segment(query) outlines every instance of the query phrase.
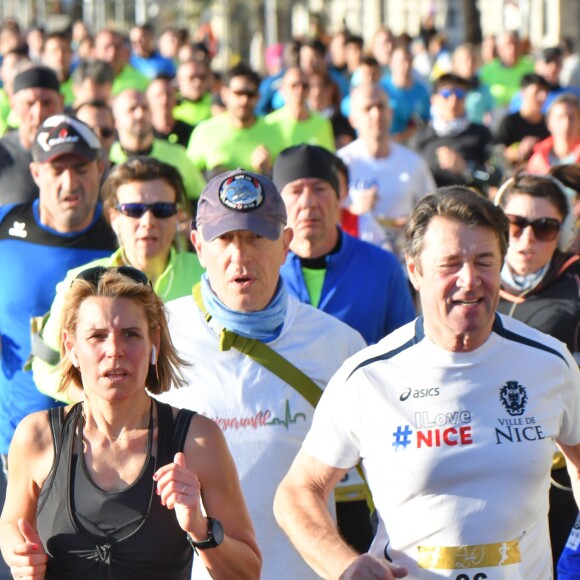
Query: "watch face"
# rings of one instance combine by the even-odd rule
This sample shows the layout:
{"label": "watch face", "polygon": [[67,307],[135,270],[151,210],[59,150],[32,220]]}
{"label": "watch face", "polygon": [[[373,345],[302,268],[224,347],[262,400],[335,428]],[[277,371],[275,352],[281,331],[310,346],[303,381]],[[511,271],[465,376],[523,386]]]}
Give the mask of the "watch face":
{"label": "watch face", "polygon": [[211,530],[212,536],[214,540],[216,545],[222,545],[224,538],[224,532],[222,524],[219,520],[214,519],[212,523]]}

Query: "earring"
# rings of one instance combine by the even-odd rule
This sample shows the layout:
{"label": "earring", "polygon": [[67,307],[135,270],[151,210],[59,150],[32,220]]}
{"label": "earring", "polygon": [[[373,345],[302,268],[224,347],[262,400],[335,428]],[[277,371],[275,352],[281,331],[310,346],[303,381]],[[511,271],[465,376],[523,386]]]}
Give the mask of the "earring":
{"label": "earring", "polygon": [[151,365],[156,365],[157,361],[157,356],[156,347],[154,346],[152,346],[151,356],[151,360],[150,361]]}
{"label": "earring", "polygon": [[79,368],[79,362],[73,347],[73,348],[70,349],[69,354],[69,359],[71,363],[75,368]]}

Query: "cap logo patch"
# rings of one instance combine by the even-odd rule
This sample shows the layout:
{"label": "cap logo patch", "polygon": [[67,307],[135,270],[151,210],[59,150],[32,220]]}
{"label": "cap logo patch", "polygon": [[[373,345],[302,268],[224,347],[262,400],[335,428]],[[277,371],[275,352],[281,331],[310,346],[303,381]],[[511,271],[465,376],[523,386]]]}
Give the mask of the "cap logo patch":
{"label": "cap logo patch", "polygon": [[219,194],[219,198],[221,203],[228,208],[235,211],[245,212],[252,211],[261,206],[264,201],[264,195],[262,187],[258,180],[251,176],[246,174],[239,174],[227,179],[220,185]]}
{"label": "cap logo patch", "polygon": [[79,136],[75,134],[69,134],[66,128],[60,130],[57,137],[51,138],[47,141],[49,147],[54,147],[66,143],[75,143],[79,141]]}

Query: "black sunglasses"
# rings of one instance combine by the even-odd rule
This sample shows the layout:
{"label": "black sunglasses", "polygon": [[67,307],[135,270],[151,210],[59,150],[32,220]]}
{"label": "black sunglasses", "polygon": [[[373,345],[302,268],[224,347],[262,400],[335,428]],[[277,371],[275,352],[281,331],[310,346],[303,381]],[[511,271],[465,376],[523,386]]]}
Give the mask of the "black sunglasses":
{"label": "black sunglasses", "polygon": [[556,239],[559,233],[561,225],[561,222],[554,218],[541,218],[531,221],[521,216],[517,216],[512,214],[506,214],[507,217],[510,223],[510,236],[518,239],[529,225],[532,229],[535,237],[541,241],[552,241]]}
{"label": "black sunglasses", "polygon": [[177,203],[161,202],[157,202],[152,204],[140,203],[128,203],[118,204],[114,207],[122,214],[132,218],[141,218],[149,209],[156,218],[163,219],[168,218],[177,214]]}
{"label": "black sunglasses", "polygon": [[88,282],[96,287],[104,274],[108,272],[114,272],[127,277],[137,283],[152,287],[150,281],[145,273],[138,269],[127,266],[110,267],[100,266],[96,266],[84,270],[79,273],[73,281],[78,280],[82,280]]}
{"label": "black sunglasses", "polygon": [[239,97],[246,96],[244,97],[251,98],[249,99],[254,98],[258,96],[258,91],[251,90],[247,89],[242,89],[238,90],[232,89],[231,92],[235,95]]}
{"label": "black sunglasses", "polygon": [[99,129],[100,135],[102,138],[107,139],[113,137],[115,134],[115,130],[111,128],[106,127],[102,127]]}

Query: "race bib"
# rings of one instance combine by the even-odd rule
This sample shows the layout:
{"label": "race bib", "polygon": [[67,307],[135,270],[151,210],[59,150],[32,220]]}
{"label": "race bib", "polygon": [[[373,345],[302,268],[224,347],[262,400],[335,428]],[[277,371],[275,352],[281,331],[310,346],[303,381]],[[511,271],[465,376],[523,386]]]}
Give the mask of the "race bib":
{"label": "race bib", "polygon": [[418,546],[418,567],[435,571],[442,577],[457,580],[512,580],[521,579],[521,558],[519,544],[516,540],[500,543],[477,545],[444,547],[440,546]]}

